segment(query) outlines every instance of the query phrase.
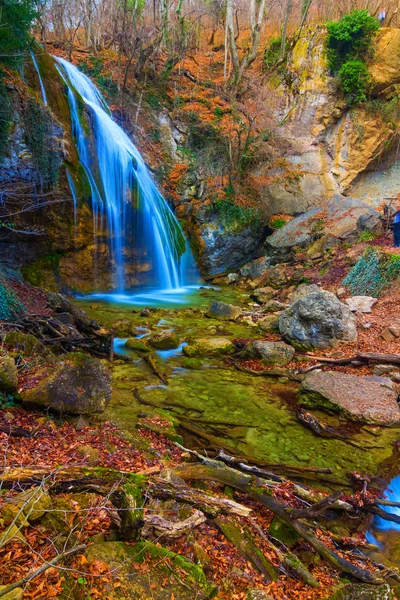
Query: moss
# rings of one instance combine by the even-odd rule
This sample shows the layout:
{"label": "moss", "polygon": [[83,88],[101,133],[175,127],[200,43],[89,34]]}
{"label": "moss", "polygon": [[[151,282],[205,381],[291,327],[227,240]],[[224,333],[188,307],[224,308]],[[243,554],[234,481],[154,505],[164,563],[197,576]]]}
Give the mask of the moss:
{"label": "moss", "polygon": [[284,521],[278,517],[275,517],[271,523],[268,531],[270,535],[284,543],[286,546],[291,547],[300,539],[300,536]]}
{"label": "moss", "polygon": [[61,256],[59,253],[54,252],[32,263],[21,268],[21,272],[25,280],[33,286],[42,288],[46,291],[58,291],[58,285],[56,281],[56,274],[58,269]]}

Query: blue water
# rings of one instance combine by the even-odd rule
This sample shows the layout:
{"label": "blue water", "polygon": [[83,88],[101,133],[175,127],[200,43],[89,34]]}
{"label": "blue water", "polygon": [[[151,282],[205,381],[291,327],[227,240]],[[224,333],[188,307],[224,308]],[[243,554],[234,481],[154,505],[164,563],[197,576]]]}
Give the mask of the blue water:
{"label": "blue water", "polygon": [[152,288],[144,288],[125,293],[95,293],[82,296],[81,299],[87,301],[100,301],[105,304],[136,307],[173,308],[179,308],[196,304],[196,299],[199,289],[198,285],[186,286],[168,289]]}
{"label": "blue water", "polygon": [[[371,530],[366,533],[366,538],[369,543],[380,545],[374,536],[374,530],[382,531],[391,530],[400,531],[400,524],[395,522],[386,520],[376,515],[375,514]],[[383,498],[393,502],[400,502],[400,475],[393,479],[384,493]],[[380,507],[388,513],[400,516],[400,507],[382,506]]]}
{"label": "blue water", "polygon": [[[188,282],[190,273],[194,274],[195,281],[199,280],[194,260],[180,225],[173,212],[159,191],[137,148],[118,124],[114,121],[102,95],[88,77],[67,61],[59,57],[55,57],[57,68],[66,85],[71,114],[73,134],[80,160],[86,174],[91,192],[94,238],[97,245],[103,236],[107,239],[113,271],[114,288],[122,298],[131,286],[127,279],[130,263],[134,261],[132,250],[138,249],[145,262],[150,264],[150,281],[160,290],[178,290]],[[90,130],[84,116],[90,116]],[[107,299],[110,294],[106,294],[101,297]]]}
{"label": "blue water", "polygon": [[[182,353],[182,348],[187,345],[187,342],[184,342],[175,349],[165,350],[156,350],[156,352],[161,359],[166,362],[175,356],[180,356]],[[114,350],[117,354],[128,355],[134,354],[134,352],[125,347],[128,338],[114,338]],[[140,335],[136,338],[140,339],[147,336],[140,336]]]}

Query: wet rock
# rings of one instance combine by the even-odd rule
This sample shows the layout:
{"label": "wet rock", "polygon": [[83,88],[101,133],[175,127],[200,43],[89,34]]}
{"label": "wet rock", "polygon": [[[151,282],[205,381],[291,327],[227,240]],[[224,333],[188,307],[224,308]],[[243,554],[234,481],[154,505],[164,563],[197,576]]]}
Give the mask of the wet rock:
{"label": "wet rock", "polygon": [[136,333],[136,328],[132,321],[128,319],[120,319],[109,323],[108,327],[112,330],[115,336],[119,337],[123,337],[133,335]]}
{"label": "wet rock", "polygon": [[11,356],[5,355],[7,356],[0,357],[0,390],[7,392],[13,392],[17,390],[18,386],[18,373],[16,365],[14,360]]}
{"label": "wet rock", "polygon": [[168,330],[163,330],[156,334],[151,337],[148,343],[154,348],[162,350],[166,350],[175,349],[179,347],[180,341],[179,337],[174,331]]}
{"label": "wet rock", "polygon": [[59,361],[52,369],[50,373],[46,374],[36,387],[23,391],[20,396],[25,404],[43,406],[62,413],[79,414],[91,414],[104,412],[111,398],[111,374],[102,361],[79,352],[63,355]]}
{"label": "wet rock", "polygon": [[341,303],[334,294],[323,289],[299,299],[280,315],[280,331],[284,338],[297,349],[308,350],[315,348],[321,348],[334,347],[342,342],[351,342],[357,339],[356,321],[348,306]]}
{"label": "wet rock", "polygon": [[367,313],[372,313],[372,307],[377,303],[377,298],[366,296],[355,296],[348,298],[344,301],[346,305],[347,304],[352,312]]}
{"label": "wet rock", "polygon": [[221,320],[235,321],[238,318],[242,311],[241,307],[236,306],[219,301],[216,301],[211,304],[206,313],[206,317],[215,318]]}
{"label": "wet rock", "polygon": [[330,372],[314,371],[307,374],[301,385],[299,392],[299,399],[302,406],[340,413],[350,420],[360,422],[385,426],[392,426],[400,423],[400,408],[397,402],[397,395],[392,382],[389,378],[373,376],[360,376],[337,372]]}
{"label": "wet rock", "polygon": [[266,333],[279,333],[280,331],[279,327],[280,321],[280,313],[273,313],[258,321],[257,324],[260,329]]}
{"label": "wet rock", "polygon": [[379,213],[362,201],[356,198],[344,197],[336,193],[325,205],[316,207],[294,219],[268,237],[266,243],[266,253],[271,259],[272,264],[294,259],[293,251],[296,247],[308,248],[319,238],[329,235],[332,243],[332,236],[340,242],[346,240],[357,239],[362,231],[366,230],[378,233],[382,227]]}
{"label": "wet rock", "polygon": [[191,342],[186,346],[183,347],[183,353],[188,357],[198,357],[217,356],[233,354],[235,351],[235,347],[229,339],[221,337],[213,337],[209,338],[200,338]]}
{"label": "wet rock", "polygon": [[150,352],[151,348],[146,344],[146,342],[141,339],[137,338],[130,338],[125,342],[125,347],[131,350],[139,352]]}
{"label": "wet rock", "polygon": [[262,359],[264,363],[283,366],[289,363],[293,359],[295,352],[293,347],[283,342],[255,341],[252,346],[256,354]]}
{"label": "wet rock", "polygon": [[239,270],[241,276],[250,278],[251,279],[255,279],[263,275],[270,265],[270,258],[264,256],[251,262],[246,264],[242,267]]}
{"label": "wet rock", "polygon": [[273,297],[277,295],[277,291],[271,287],[267,286],[265,287],[259,288],[254,290],[251,296],[252,299],[256,300],[259,304],[265,303],[271,300]]}

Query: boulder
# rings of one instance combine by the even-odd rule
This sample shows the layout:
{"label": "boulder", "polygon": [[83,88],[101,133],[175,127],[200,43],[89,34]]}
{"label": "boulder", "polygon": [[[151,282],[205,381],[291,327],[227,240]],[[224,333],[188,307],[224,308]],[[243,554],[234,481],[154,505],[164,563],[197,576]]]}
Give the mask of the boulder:
{"label": "boulder", "polygon": [[79,328],[85,331],[90,331],[93,329],[98,329],[99,325],[88,316],[84,310],[74,305],[66,295],[54,292],[50,292],[47,296],[48,305],[59,313],[69,313],[73,318]]}
{"label": "boulder", "polygon": [[315,348],[323,348],[334,347],[342,342],[351,342],[357,340],[356,320],[349,307],[341,303],[333,293],[324,290],[320,290],[298,300],[280,315],[280,331],[284,338],[297,349],[308,351]]}
{"label": "boulder", "polygon": [[264,256],[251,262],[246,264],[239,269],[240,275],[244,277],[247,277],[251,279],[255,279],[263,275],[270,265],[270,258]]}
{"label": "boulder", "polygon": [[301,298],[304,298],[309,295],[313,293],[317,293],[322,289],[318,285],[314,284],[300,284],[293,293],[289,295],[289,299],[292,304]]}
{"label": "boulder", "polygon": [[376,233],[380,232],[382,225],[379,213],[362,201],[356,198],[346,197],[336,194],[324,205],[318,206],[294,219],[268,237],[266,241],[266,254],[270,257],[273,264],[294,258],[293,250],[297,247],[304,248],[309,248],[316,240],[325,236],[329,236],[329,244],[331,248],[335,238],[340,242],[351,239],[356,240],[363,231],[367,230]]}
{"label": "boulder", "polygon": [[16,331],[6,333],[4,340],[6,347],[19,353],[28,358],[34,358],[38,360],[38,362],[43,361],[51,362],[56,359],[52,352],[32,334],[27,334],[17,331]]}
{"label": "boulder", "polygon": [[279,333],[280,331],[279,327],[280,321],[280,313],[273,313],[261,319],[257,323],[258,327],[263,331],[267,333]]}
{"label": "boulder", "polygon": [[169,330],[163,330],[153,336],[149,340],[149,344],[154,348],[162,350],[169,350],[174,349],[178,347],[180,343],[180,339],[176,332]]}
{"label": "boulder", "polygon": [[352,312],[367,313],[371,313],[373,307],[377,301],[377,299],[369,296],[355,296],[348,298],[344,301],[349,307]]}
{"label": "boulder", "polygon": [[13,523],[18,526],[23,527],[27,526],[30,522],[40,519],[49,509],[52,503],[49,493],[36,487],[8,498],[1,510],[0,515],[6,525]]}
{"label": "boulder", "polygon": [[50,373],[46,373],[35,388],[25,390],[20,394],[24,404],[44,406],[62,413],[81,414],[91,414],[104,412],[111,398],[111,374],[102,361],[79,352],[64,354],[59,361],[55,364]]}
{"label": "boulder", "polygon": [[271,287],[267,286],[268,287],[264,287],[256,289],[252,292],[251,298],[261,304],[267,302],[277,295],[277,291]]}
{"label": "boulder", "polygon": [[262,309],[263,313],[273,313],[280,312],[288,308],[288,305],[280,302],[276,300],[270,300],[264,305]]}
{"label": "boulder", "polygon": [[207,317],[213,318],[221,320],[234,321],[238,318],[242,311],[240,307],[229,304],[220,301],[216,301],[211,304],[206,313]]}
{"label": "boulder", "polygon": [[217,356],[233,354],[235,351],[235,347],[229,339],[222,337],[212,337],[208,338],[201,338],[191,341],[188,345],[183,347],[183,354],[189,357],[198,357]]}
{"label": "boulder", "polygon": [[295,352],[293,347],[283,342],[272,342],[259,340],[254,342],[253,343],[252,347],[256,355],[261,358],[264,363],[269,364],[283,366],[289,363],[293,359]]}
{"label": "boulder", "polygon": [[13,392],[17,390],[18,386],[18,373],[16,365],[14,360],[11,356],[5,355],[7,356],[0,357],[0,391]]}
{"label": "boulder", "polygon": [[397,402],[397,395],[392,382],[389,378],[373,376],[360,376],[338,372],[330,372],[314,371],[307,374],[301,385],[299,392],[300,405],[308,408],[319,409],[342,414],[351,421],[386,426],[392,426],[400,423],[400,408]]}
{"label": "boulder", "polygon": [[113,332],[117,337],[123,337],[133,335],[136,333],[136,327],[132,321],[128,319],[119,319],[108,324],[108,326]]}
{"label": "boulder", "polygon": [[342,586],[326,599],[329,600],[395,600],[395,596],[392,592],[389,584],[385,583],[378,585],[359,584],[349,583]]}

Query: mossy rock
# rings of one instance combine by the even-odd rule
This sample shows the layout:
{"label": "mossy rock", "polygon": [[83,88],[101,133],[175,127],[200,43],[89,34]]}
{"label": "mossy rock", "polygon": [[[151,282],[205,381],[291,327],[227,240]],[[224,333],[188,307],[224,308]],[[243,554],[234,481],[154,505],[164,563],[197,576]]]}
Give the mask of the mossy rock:
{"label": "mossy rock", "polygon": [[190,358],[195,357],[220,356],[229,355],[235,353],[235,347],[229,339],[221,337],[212,337],[208,338],[201,338],[191,341],[188,345],[183,347],[183,354]]}
{"label": "mossy rock", "polygon": [[18,371],[14,359],[10,356],[6,355],[0,359],[0,390],[7,392],[13,392],[17,390],[18,386]]}
{"label": "mossy rock", "polygon": [[113,331],[116,336],[118,337],[133,336],[136,332],[136,327],[132,321],[128,319],[120,319],[113,322],[107,324],[108,328]]}
{"label": "mossy rock", "polygon": [[175,332],[168,330],[164,330],[152,336],[149,341],[150,345],[154,348],[161,350],[169,350],[178,348],[180,341],[179,336]]}
{"label": "mossy rock", "polygon": [[23,391],[20,396],[25,404],[42,406],[67,414],[91,414],[104,412],[111,398],[111,374],[104,364],[100,360],[78,352],[65,354],[54,367],[51,372],[46,374],[36,387]]}
{"label": "mossy rock", "polygon": [[37,488],[33,488],[27,491],[10,498],[5,504],[0,513],[1,517],[6,525],[11,524],[16,519],[15,524],[21,526],[27,526],[29,522],[37,520],[41,518],[51,506],[51,500],[49,494],[46,492],[41,491]]}
{"label": "mossy rock", "polygon": [[57,359],[50,350],[32,334],[27,334],[17,331],[7,333],[4,339],[5,346],[11,350],[17,351],[20,354],[27,358],[31,358],[33,357],[42,359],[47,362],[53,362]]}
{"label": "mossy rock", "polygon": [[140,339],[136,338],[130,338],[125,342],[125,347],[130,350],[138,352],[142,352],[147,353],[151,351],[151,349],[145,342]]}
{"label": "mossy rock", "polygon": [[[192,600],[196,598],[200,600],[211,598],[216,595],[216,587],[208,582],[201,567],[193,563],[186,558],[147,541],[127,545],[123,542],[105,542],[92,545],[86,551],[86,556],[89,562],[97,560],[104,562],[112,569],[118,569],[118,575],[122,582],[121,591],[117,587],[113,593],[116,599],[125,598],[136,600],[170,600],[172,596],[177,600]],[[151,570],[142,572],[138,563],[151,563]]]}
{"label": "mossy rock", "polygon": [[[3,600],[22,600],[24,592],[23,588],[19,587],[18,587],[3,596]],[[5,586],[1,585],[0,587],[0,591],[1,591],[7,587],[9,586]]]}

